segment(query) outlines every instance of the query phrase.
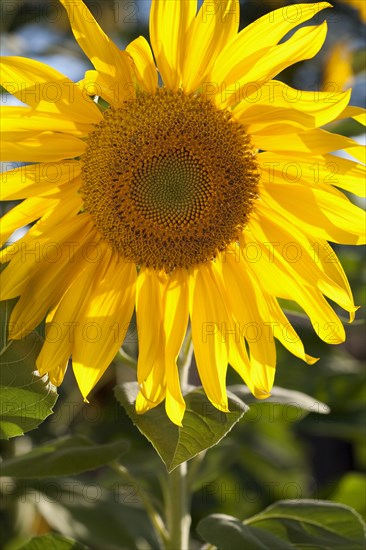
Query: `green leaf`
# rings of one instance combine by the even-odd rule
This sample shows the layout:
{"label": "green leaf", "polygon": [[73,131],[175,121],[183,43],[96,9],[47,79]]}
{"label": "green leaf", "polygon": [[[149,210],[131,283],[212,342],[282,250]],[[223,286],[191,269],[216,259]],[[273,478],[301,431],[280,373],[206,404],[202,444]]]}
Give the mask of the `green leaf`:
{"label": "green leaf", "polygon": [[351,508],[341,504],[317,500],[301,500],[289,501],[279,501],[245,522],[248,525],[260,527],[285,540],[289,541],[297,548],[305,545],[309,548],[329,550],[329,548],[341,550],[359,550],[364,549],[365,539],[365,525],[359,515]]}
{"label": "green leaf", "polygon": [[301,549],[306,548],[310,550],[360,550],[364,549],[366,527],[361,518],[354,510],[346,506],[325,501],[305,500],[296,501],[284,500],[271,505],[262,512],[243,522],[229,516],[217,515],[206,517],[198,524],[197,531],[205,540],[223,550],[230,550],[234,548],[246,548],[246,550],[274,550]]}
{"label": "green leaf", "polygon": [[57,399],[56,389],[49,382],[47,376],[41,377],[36,369],[36,360],[43,342],[42,337],[35,331],[29,334],[22,340],[7,342],[6,337],[7,324],[14,301],[0,303],[0,314],[4,324],[1,333],[1,343],[0,354],[1,358],[0,377],[0,439],[8,439],[12,437],[19,436],[37,427],[52,413],[52,409]]}
{"label": "green leaf", "polygon": [[362,517],[366,517],[366,474],[359,472],[348,472],[340,481],[335,490],[330,496],[330,500],[347,505],[355,509]]}
{"label": "green leaf", "polygon": [[93,470],[117,458],[128,449],[128,444],[124,441],[118,441],[103,445],[95,444],[83,437],[78,436],[76,437],[66,437],[51,441],[40,446],[34,449],[30,452],[2,462],[1,467],[1,475],[25,479],[36,479],[72,475],[78,474],[89,470]]}
{"label": "green leaf", "polygon": [[74,540],[58,535],[43,535],[45,536],[34,537],[28,542],[24,545],[19,548],[19,550],[88,550],[88,547]]}
{"label": "green leaf", "polygon": [[279,387],[278,386],[274,386],[271,391],[271,396],[264,401],[255,398],[246,386],[242,385],[227,386],[230,391],[242,399],[244,399],[246,403],[251,404],[276,403],[300,409],[306,411],[321,414],[329,414],[330,410],[327,405],[304,393],[297,391]]}
{"label": "green leaf", "polygon": [[230,550],[242,548],[246,550],[293,550],[294,547],[275,536],[261,529],[249,527],[244,524],[234,517],[222,514],[215,514],[207,517],[200,521],[197,527],[197,532],[205,541],[215,545],[221,550]]}
{"label": "green leaf", "polygon": [[29,500],[33,498],[40,513],[49,525],[64,536],[76,539],[90,546],[94,550],[115,550],[120,549],[139,550],[143,548],[156,550],[160,548],[145,510],[140,508],[139,500],[136,488],[132,485],[127,486],[128,492],[121,492],[122,485],[119,481],[108,490],[100,485],[96,478],[93,483],[85,484],[74,478],[61,478],[50,482],[43,480],[28,482],[23,482],[23,489]]}
{"label": "green leaf", "polygon": [[134,404],[138,391],[138,385],[134,382],[129,382],[115,387],[115,394],[117,399],[125,409],[130,418],[140,431],[151,443],[170,472],[180,464],[192,458],[204,450],[216,445],[232,428],[249,408],[237,397],[233,394],[229,394],[229,408],[231,412],[227,413],[221,412],[211,405],[201,388],[197,388],[185,395],[185,400],[187,406],[183,421],[183,427],[178,427],[170,421],[165,412],[164,403],[142,415],[136,413]]}

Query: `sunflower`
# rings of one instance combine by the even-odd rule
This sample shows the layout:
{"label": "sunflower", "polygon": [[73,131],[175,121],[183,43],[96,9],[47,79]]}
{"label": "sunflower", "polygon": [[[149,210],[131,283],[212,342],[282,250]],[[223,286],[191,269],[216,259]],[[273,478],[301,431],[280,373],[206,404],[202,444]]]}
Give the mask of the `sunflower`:
{"label": "sunflower", "polygon": [[364,1],[365,0],[341,0],[341,2],[348,4],[358,12],[361,19],[363,23],[366,23],[366,5]]}
{"label": "sunflower", "polygon": [[328,242],[361,244],[365,217],[338,188],[359,194],[363,179],[363,165],[330,154],[344,148],[360,161],[363,149],[353,140],[319,128],[336,119],[352,117],[361,122],[364,110],[348,106],[351,91],[336,93],[295,90],[273,77],[293,63],[314,57],[326,38],[326,22],[294,29],[330,5],[325,3],[293,5],[271,12],[239,32],[239,0],[205,1],[197,14],[197,1],[153,0],[150,15],[150,44],[140,36],[122,52],[108,38],[82,2],[62,0],[77,41],[94,66],[78,84],[40,62],[18,57],[5,57],[2,61],[2,86],[28,106],[3,108],[3,160],[33,163],[5,172],[2,200],[23,200],[2,218],[3,243],[19,227],[32,226],[21,239],[3,249],[1,261],[9,263],[1,274],[2,299],[18,298],[9,322],[9,338],[18,339],[46,319],[46,339],[37,360],[38,371],[57,386],[62,382],[69,359],[82,394],[86,398],[118,352],[135,310],[139,345],[137,376],[140,390],[135,406],[142,413],[164,401],[168,417],[180,426],[186,408],[176,363],[189,326],[198,370],[207,398],[220,410],[227,411],[226,375],[229,364],[242,378],[257,398],[269,397],[275,376],[277,338],[291,353],[310,364],[317,360],[306,354],[301,340],[280,306],[279,299],[294,301],[307,313],[319,337],[333,345],[345,341],[344,327],[326,298],[343,307],[353,320],[355,307],[346,275]]}
{"label": "sunflower", "polygon": [[354,82],[354,77],[352,63],[353,54],[348,43],[345,41],[343,42],[336,42],[330,50],[329,54],[326,59],[323,73],[322,88],[325,92],[328,89],[334,91],[335,85],[338,90],[346,90],[348,86]]}

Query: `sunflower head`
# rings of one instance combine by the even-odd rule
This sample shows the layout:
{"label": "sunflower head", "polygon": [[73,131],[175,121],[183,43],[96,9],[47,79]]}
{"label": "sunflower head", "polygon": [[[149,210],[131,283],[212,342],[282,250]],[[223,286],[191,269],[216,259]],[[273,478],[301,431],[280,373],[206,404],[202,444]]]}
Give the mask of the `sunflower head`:
{"label": "sunflower head", "polygon": [[89,212],[102,235],[124,260],[170,273],[177,268],[187,268],[212,260],[233,241],[237,240],[245,226],[257,192],[258,173],[254,150],[244,129],[227,110],[221,110],[198,94],[186,94],[182,91],[174,92],[161,87],[155,94],[140,93],[135,99],[116,109],[108,109],[103,120],[88,137],[86,151],[81,157],[83,185],[81,189],[85,210]]}
{"label": "sunflower head", "polygon": [[[20,241],[2,250],[2,260],[9,263],[1,273],[2,299],[19,298],[11,314],[9,338],[20,338],[46,318],[46,338],[36,365],[56,385],[61,383],[70,358],[79,387],[85,399],[118,352],[135,310],[139,344],[137,375],[140,391],[135,404],[138,412],[145,412],[163,401],[171,421],[181,424],[185,409],[177,363],[189,326],[199,375],[208,398],[218,409],[227,410],[226,375],[229,364],[242,378],[257,398],[270,396],[276,364],[275,338],[292,353],[308,363],[314,363],[280,306],[279,298],[295,302],[309,317],[320,338],[332,344],[344,341],[344,327],[326,299],[338,304],[353,316],[356,309],[345,273],[328,242],[355,244],[364,242],[364,215],[338,188],[359,193],[365,173],[360,163],[335,157],[331,153],[344,148],[357,159],[364,159],[364,152],[354,140],[321,129],[333,120],[351,117],[362,123],[365,111],[349,106],[350,90],[334,94],[330,103],[328,92],[295,90],[274,77],[294,63],[313,57],[321,48],[326,36],[326,23],[301,26],[330,5],[326,2],[299,4],[276,10],[238,32],[239,0],[223,0],[214,12],[210,0],[205,0],[197,12],[197,1],[152,0],[150,18],[150,43],[140,36],[122,51],[107,37],[81,0],[61,1],[68,13],[74,36],[94,66],[77,85],[42,63],[12,56],[2,60],[2,85],[28,106],[3,108],[2,159],[30,163],[7,173],[2,200],[24,200],[2,218],[3,243],[17,228],[32,225]],[[50,247],[56,247],[57,255],[50,257]],[[58,92],[56,99],[49,94],[54,87]]]}

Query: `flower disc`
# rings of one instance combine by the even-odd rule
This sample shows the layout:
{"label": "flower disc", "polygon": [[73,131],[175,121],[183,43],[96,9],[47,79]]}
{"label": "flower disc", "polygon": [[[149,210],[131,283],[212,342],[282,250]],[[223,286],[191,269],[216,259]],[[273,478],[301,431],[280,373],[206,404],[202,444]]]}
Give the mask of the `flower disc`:
{"label": "flower disc", "polygon": [[220,111],[210,102],[197,95],[160,89],[155,95],[141,94],[133,101],[126,102],[119,109],[108,109],[103,120],[88,137],[86,153],[82,156],[83,168],[83,185],[81,191],[84,201],[85,210],[89,212],[102,235],[125,260],[168,272],[179,267],[188,267],[214,258],[218,252],[236,239],[246,223],[257,193],[258,172],[253,148],[242,126],[232,119],[229,111]]}

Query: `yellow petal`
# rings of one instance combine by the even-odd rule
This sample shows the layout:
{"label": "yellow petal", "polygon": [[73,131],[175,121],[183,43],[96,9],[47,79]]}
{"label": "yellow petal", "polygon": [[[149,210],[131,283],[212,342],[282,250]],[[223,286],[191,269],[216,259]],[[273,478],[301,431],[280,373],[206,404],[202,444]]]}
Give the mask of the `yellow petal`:
{"label": "yellow petal", "polygon": [[270,46],[278,43],[291,31],[302,23],[317,15],[321,11],[326,8],[333,7],[327,2],[319,2],[317,3],[297,4],[279,8],[261,17],[243,29],[235,39],[228,46],[228,51],[238,54],[241,46],[246,46],[248,52],[259,46],[262,47]]}
{"label": "yellow petal", "polygon": [[43,162],[60,161],[66,159],[70,159],[81,156],[84,152],[86,147],[85,143],[76,137],[52,132],[42,132],[26,138],[18,142],[1,140],[0,159],[5,161],[38,162]]}
{"label": "yellow petal", "polygon": [[[63,217],[63,224],[47,232],[40,237],[32,239],[26,242],[22,239],[5,248],[2,260],[10,263],[0,273],[1,300],[14,298],[20,295],[29,283],[30,279],[37,274],[37,270],[53,263],[52,260],[56,255],[58,247],[53,245],[53,243],[67,243],[64,248],[61,248],[61,256],[72,263],[73,263],[75,245],[82,242],[84,235],[84,227],[86,234],[90,233],[92,226],[91,218],[87,215],[71,218]],[[54,251],[55,256],[51,256]]]}
{"label": "yellow petal", "polygon": [[[240,341],[229,347],[229,362],[232,367],[241,377],[248,387],[251,392],[257,399],[261,399],[269,397],[270,395],[269,391],[273,384],[270,380],[268,374],[275,373],[275,368],[269,371],[268,367],[257,362],[249,359],[247,351],[244,343]],[[265,386],[270,389],[265,389]]]}
{"label": "yellow petal", "polygon": [[256,262],[246,262],[249,270],[254,273],[255,278],[261,281],[261,285],[265,287],[267,292],[274,296],[290,300],[297,302],[310,318],[314,329],[321,339],[328,343],[335,344],[343,342],[345,338],[345,334],[343,326],[341,322],[333,310],[320,292],[315,287],[307,287],[289,273],[287,268],[279,263],[272,262],[262,253]]}
{"label": "yellow petal", "polygon": [[19,100],[40,112],[45,112],[83,123],[99,123],[103,118],[96,105],[87,95],[82,93],[78,86],[59,72],[44,64],[27,58],[17,57],[1,57],[1,84],[10,93],[16,96]]}
{"label": "yellow petal", "polygon": [[179,426],[182,426],[182,422],[186,408],[185,402],[181,391],[179,373],[177,365],[173,364],[167,365],[166,363],[165,370],[166,381],[165,402],[165,408],[167,415],[173,423]]}
{"label": "yellow petal", "polygon": [[135,70],[140,86],[146,91],[152,94],[155,92],[158,85],[158,74],[153,58],[150,46],[144,37],[140,36],[129,44],[126,49],[133,59]]}
{"label": "yellow petal", "polygon": [[197,0],[187,0],[178,2],[169,0],[152,0],[150,15],[150,39],[157,65],[165,86],[173,90],[177,90],[181,84],[185,57],[186,53],[188,32],[197,10]]}
{"label": "yellow petal", "polygon": [[365,212],[360,208],[352,204],[345,196],[341,197],[338,191],[330,188],[329,190],[310,188],[297,184],[286,184],[266,183],[261,190],[261,198],[267,205],[280,213],[293,224],[315,239],[321,239],[346,244],[363,244],[365,240]]}
{"label": "yellow petal", "polygon": [[61,196],[59,200],[39,197],[30,197],[5,214],[1,219],[0,242],[2,246],[15,230],[23,227],[44,215],[49,210],[53,210],[61,199]]}
{"label": "yellow petal", "polygon": [[108,267],[100,269],[102,274],[94,281],[93,288],[88,301],[84,302],[78,314],[78,325],[75,331],[75,342],[72,361],[74,374],[82,394],[85,399],[103,374],[117,353],[125,337],[134,308],[135,294],[136,266],[131,263],[125,263],[115,257],[112,251],[107,249],[100,261],[106,263]]}
{"label": "yellow petal", "polygon": [[[25,228],[27,230],[23,237],[0,251],[0,262],[5,263],[9,262],[15,254],[22,250],[32,250],[34,239],[43,239],[52,231],[56,228],[56,239],[63,234],[63,226],[65,221],[72,219],[80,212],[82,205],[81,198],[78,192],[79,184],[77,183],[62,191],[62,193],[52,190],[45,197],[48,202],[47,207],[42,213],[38,212],[37,216],[42,216],[29,228]],[[7,231],[11,233],[20,227],[18,219],[19,214],[24,214],[21,209],[22,203],[16,207],[14,218],[12,218],[13,209],[6,214],[9,215]],[[84,220],[90,216],[84,213]],[[7,238],[7,234],[3,234],[3,240]],[[33,199],[31,197],[25,200]],[[27,221],[26,223],[32,223]]]}
{"label": "yellow petal", "polygon": [[70,160],[56,163],[46,163],[26,165],[3,173],[0,189],[0,200],[16,200],[43,194],[48,192],[57,187],[69,184],[79,177],[81,172],[81,165],[79,161],[74,161]]}
{"label": "yellow petal", "polygon": [[[253,92],[253,83],[259,88],[263,83],[273,78],[282,70],[296,62],[313,57],[323,45],[326,35],[326,22],[316,27],[308,27],[302,28],[296,32],[286,41],[278,45],[278,41],[288,32],[301,22],[308,19],[314,15],[314,5],[308,4],[309,8],[303,7],[300,18],[296,18],[296,22],[284,18],[282,10],[277,10],[261,18],[245,29],[229,42],[218,57],[209,77],[209,81],[221,84],[221,94],[216,101],[223,107],[239,101]],[[277,13],[280,20],[277,25],[271,24],[269,18]],[[327,7],[328,3],[320,3],[320,9]]]}
{"label": "yellow petal", "polygon": [[303,288],[302,292],[298,292],[296,302],[302,307],[309,317],[312,323],[314,331],[323,341],[329,344],[339,344],[344,342],[346,337],[344,328],[341,321],[328,303],[319,292],[314,291],[312,292],[308,291]]}
{"label": "yellow petal", "polygon": [[358,11],[360,19],[361,19],[363,23],[366,23],[366,6],[363,0],[341,0],[345,3],[350,5],[355,9]]}
{"label": "yellow petal", "polygon": [[198,370],[203,387],[208,398],[217,409],[225,411],[229,410],[225,384],[228,360],[227,342],[221,331],[227,331],[223,317],[225,306],[214,276],[212,263],[209,262],[191,270],[189,284],[189,303],[194,351]]}
{"label": "yellow petal", "polygon": [[84,3],[80,0],[74,0],[72,3],[67,0],[60,0],[67,12],[73,33],[79,45],[91,62],[96,70],[101,74],[108,86],[116,88],[116,104],[121,103],[131,92],[130,86],[132,81],[132,77],[131,66],[128,54],[117,47],[110,38],[106,35]]}
{"label": "yellow petal", "polygon": [[358,122],[364,126],[366,126],[366,113],[364,109],[363,112],[359,112],[355,114],[352,115],[352,118],[356,120]]}
{"label": "yellow petal", "polygon": [[165,373],[165,365],[162,353],[155,362],[147,378],[140,386],[140,391],[136,399],[135,407],[137,414],[142,414],[155,407],[161,403],[165,397],[166,388]]}
{"label": "yellow petal", "polygon": [[[44,344],[38,357],[36,362],[37,368],[41,376],[48,374],[51,383],[57,386],[61,384],[65,375],[70,357],[71,351],[71,345],[65,343],[54,357],[52,357],[52,351],[46,348],[46,344]],[[57,338],[57,334],[55,337],[50,330],[51,338]]]}
{"label": "yellow petal", "polygon": [[330,154],[319,155],[313,156],[307,160],[300,156],[289,156],[283,153],[262,152],[258,155],[257,159],[263,172],[263,182],[274,182],[274,175],[277,175],[276,182],[282,179],[283,182],[294,183],[302,182],[306,185],[312,185],[316,187],[333,186],[341,188],[360,196],[365,196],[366,187],[365,184],[365,167],[355,162]]}
{"label": "yellow petal", "polygon": [[166,398],[165,408],[168,416],[176,425],[181,425],[185,410],[185,403],[181,392],[177,362],[177,358],[181,348],[187,329],[189,311],[188,310],[188,292],[187,277],[185,273],[182,269],[176,269],[170,277],[164,295],[163,311],[165,340],[166,344],[165,351]]}
{"label": "yellow petal", "polygon": [[326,59],[322,85],[322,89],[331,94],[335,90],[342,90],[353,85],[352,54],[351,50],[346,41],[341,41],[335,43]]}
{"label": "yellow petal", "polygon": [[138,276],[136,290],[136,312],[139,340],[139,350],[137,370],[137,375],[140,387],[140,391],[136,399],[135,408],[138,414],[144,413],[160,404],[166,396],[166,377],[165,336],[163,328],[162,309],[163,297],[169,278],[162,272],[157,272],[153,269],[141,268]]}
{"label": "yellow petal", "polygon": [[182,86],[187,93],[194,91],[205,81],[218,55],[226,43],[237,34],[240,19],[239,8],[239,0],[226,0],[216,3],[211,0],[204,0],[204,1],[191,27],[187,42],[186,60],[184,69]]}
{"label": "yellow petal", "polygon": [[[228,277],[231,268],[226,265],[228,254],[235,253],[239,248],[235,245],[226,250],[222,255],[221,262],[216,262],[217,283],[220,288],[224,301],[227,306],[226,314],[222,310],[221,317],[223,326],[222,331],[222,339],[227,343],[229,363],[240,375],[256,398],[261,399],[268,397],[273,384],[275,371],[275,360],[273,338],[265,346],[264,352],[258,361],[258,350],[255,343],[263,339],[262,325],[267,325],[263,318],[258,322],[253,320],[249,312],[251,308],[246,306],[242,309],[242,303],[236,303],[235,311],[232,307],[233,290],[230,284],[233,280],[236,288],[241,287],[243,282],[240,278],[240,271],[236,270]],[[259,295],[259,301],[255,300],[256,305],[262,300]],[[246,344],[251,354],[249,359]],[[273,365],[268,364],[268,358]],[[235,257],[235,265],[238,257]]]}
{"label": "yellow petal", "polygon": [[[263,254],[268,255],[269,259],[287,271],[289,276],[295,278],[303,285],[317,288],[325,295],[345,309],[352,312],[356,310],[348,285],[344,286],[344,280],[337,276],[336,281],[329,277],[319,260],[324,248],[322,243],[322,252],[320,252],[319,242],[315,243],[308,239],[306,235],[274,210],[259,205],[256,214],[252,216],[248,226],[260,247]],[[334,253],[330,259],[338,261]]]}
{"label": "yellow petal", "polygon": [[32,136],[36,133],[48,131],[55,132],[59,132],[72,135],[78,137],[86,137],[93,129],[93,125],[71,120],[61,116],[57,116],[47,113],[40,113],[35,109],[23,107],[2,107],[0,123],[3,139],[8,140],[20,140]]}
{"label": "yellow petal", "polygon": [[295,154],[312,155],[322,154],[343,149],[351,148],[351,155],[353,150],[360,146],[355,140],[347,137],[332,133],[319,129],[313,129],[296,133],[286,134],[282,135],[280,139],[276,136],[264,135],[253,135],[252,138],[253,145],[259,149],[269,151],[286,153],[289,155]]}
{"label": "yellow petal", "polygon": [[309,92],[294,89],[279,81],[273,80],[264,84],[259,90],[255,89],[254,93],[245,98],[234,110],[234,115],[246,128],[248,134],[284,134],[298,131],[299,129],[314,128],[324,125],[333,120],[344,110],[350,100],[350,92],[336,93],[329,99],[329,93],[323,93],[316,91]]}
{"label": "yellow petal", "polygon": [[[317,243],[314,243],[312,247],[316,255],[316,258],[319,262],[319,266],[327,275],[331,279],[341,288],[344,295],[343,299],[337,302],[342,307],[350,313],[350,323],[354,320],[355,312],[358,308],[354,305],[353,294],[346,275],[342,266],[331,246],[325,241],[321,241]],[[327,293],[323,290],[324,294]]]}
{"label": "yellow petal", "polygon": [[261,389],[268,394],[271,388],[269,383],[273,378],[273,373],[276,363],[276,353],[274,344],[268,336],[265,322],[269,320],[269,315],[265,300],[259,286],[255,284],[249,273],[236,245],[233,250],[229,249],[223,254],[222,269],[222,276],[226,291],[226,300],[238,326],[241,337],[245,338],[248,344],[250,352],[250,361],[265,366],[264,373],[270,372],[261,382]]}
{"label": "yellow petal", "polygon": [[269,294],[266,294],[266,300],[270,316],[270,322],[273,328],[273,333],[276,339],[280,341],[285,348],[289,350],[292,354],[309,364],[313,364],[318,360],[305,353],[304,347],[301,339],[279,305],[277,300]]}
{"label": "yellow petal", "polygon": [[297,26],[311,18],[325,8],[330,7],[330,3],[325,2],[313,4],[299,4],[292,6],[286,6],[286,12],[281,8],[273,11],[261,17],[243,29],[223,50],[221,55],[217,61],[217,65],[221,61],[223,64],[222,68],[223,72],[229,73],[234,63],[241,60],[244,52],[249,55],[259,49],[273,46],[277,44],[283,37]]}
{"label": "yellow petal", "polygon": [[73,351],[75,343],[75,329],[78,325],[78,314],[82,307],[89,299],[93,286],[93,281],[97,276],[98,271],[100,267],[97,262],[86,262],[75,267],[75,276],[72,283],[67,290],[53,312],[52,319],[46,322],[46,331],[45,342],[36,361],[37,367],[41,374],[51,371],[57,366],[61,367],[65,365]]}
{"label": "yellow petal", "polygon": [[344,147],[344,151],[346,152],[365,165],[366,163],[366,150],[365,146],[358,145],[356,141],[352,140],[353,142],[351,146],[349,147]]}
{"label": "yellow petal", "polygon": [[366,126],[366,109],[360,107],[354,106],[348,106],[337,118],[337,120],[341,120],[347,118],[352,118],[364,126]]}
{"label": "yellow petal", "polygon": [[[14,294],[15,289],[21,287],[21,296],[12,312],[11,319],[12,327],[10,332],[12,339],[22,338],[22,332],[33,330],[46,316],[48,310],[56,304],[61,298],[66,289],[73,280],[76,272],[80,269],[83,262],[83,250],[95,237],[95,231],[91,230],[90,224],[82,225],[77,233],[69,231],[69,236],[73,238],[72,255],[69,248],[70,241],[66,243],[60,239],[54,240],[49,239],[37,247],[40,243],[36,241],[32,253],[36,249],[35,262],[31,262],[31,269],[25,270],[22,265],[21,271],[26,274],[26,280],[24,280],[16,288],[14,280],[10,283]],[[8,266],[4,273],[8,276],[5,282],[9,281],[11,271],[7,274]]]}
{"label": "yellow petal", "polygon": [[67,358],[64,362],[59,362],[58,360],[58,363],[53,369],[49,371],[48,376],[49,374],[49,379],[52,384],[56,386],[60,386],[63,381],[67,368],[68,362]]}
{"label": "yellow petal", "polygon": [[122,93],[120,90],[121,86],[118,82],[113,83],[96,70],[89,70],[85,72],[84,78],[77,83],[78,86],[82,93],[89,97],[97,96],[102,98],[114,107],[118,107],[120,101],[124,98],[127,91],[134,97],[136,90],[136,86],[133,81],[128,85],[126,90],[122,89]]}
{"label": "yellow petal", "polygon": [[164,334],[162,328],[162,297],[167,281],[167,277],[153,269],[142,267],[138,275],[136,286],[136,315],[139,343],[139,350],[137,371],[139,384],[142,384],[148,377],[155,363],[159,359],[159,354],[164,353],[165,345]]}

